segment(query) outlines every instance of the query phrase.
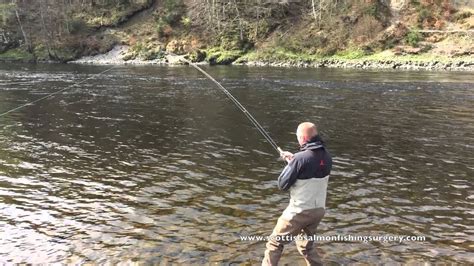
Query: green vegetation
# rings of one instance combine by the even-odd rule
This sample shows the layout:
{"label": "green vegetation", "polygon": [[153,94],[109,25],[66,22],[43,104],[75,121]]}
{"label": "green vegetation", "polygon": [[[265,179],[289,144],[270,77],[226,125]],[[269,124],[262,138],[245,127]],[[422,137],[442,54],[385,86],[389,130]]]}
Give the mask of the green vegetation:
{"label": "green vegetation", "polygon": [[188,52],[187,59],[188,59],[192,62],[200,62],[205,60],[206,58],[206,51],[200,50],[195,50],[189,53]]}
{"label": "green vegetation", "polygon": [[10,49],[3,53],[0,53],[0,60],[15,61],[34,61],[35,59],[32,54],[22,49],[18,48],[14,49]]}
{"label": "green vegetation", "polygon": [[315,63],[325,61],[332,61],[358,63],[362,63],[366,61],[371,62],[386,62],[388,61],[404,63],[408,62],[417,63],[428,63],[432,62],[447,63],[453,63],[467,61],[473,61],[469,56],[465,56],[454,58],[444,55],[434,55],[428,54],[410,55],[396,56],[391,52],[387,51],[371,54],[367,54],[361,50],[351,50],[333,55],[334,56],[321,56],[305,54],[301,54],[287,51],[282,49],[274,49],[276,50],[254,51],[246,54],[236,60],[235,63],[256,62],[283,62],[292,64],[303,63]]}
{"label": "green vegetation", "polygon": [[421,35],[418,31],[414,30],[411,30],[407,35],[405,39],[406,43],[412,46],[413,47],[418,47],[418,43],[422,40],[422,36]]}
{"label": "green vegetation", "polygon": [[70,33],[72,34],[76,34],[82,32],[84,32],[88,30],[88,26],[86,22],[84,20],[76,18],[70,21],[67,21],[68,25],[67,24]]}
{"label": "green vegetation", "polygon": [[192,23],[191,19],[189,17],[183,16],[181,19],[181,24],[185,27],[190,27]]}
{"label": "green vegetation", "polygon": [[[120,0],[100,1],[100,3],[93,1],[81,1],[83,2],[80,7],[70,14],[73,21],[82,21],[89,27],[98,28],[96,27],[113,26],[117,26],[127,21],[127,18],[135,13],[148,8],[152,4],[152,0],[140,0],[136,1]],[[88,4],[84,4],[84,2],[91,2]]]}
{"label": "green vegetation", "polygon": [[177,25],[180,22],[187,27],[189,27],[191,22],[190,18],[183,16],[185,12],[185,6],[182,0],[165,0],[163,3],[163,7],[161,11],[156,15],[156,29],[158,34],[165,37],[170,35],[172,32],[172,27]]}
{"label": "green vegetation", "polygon": [[433,62],[448,63],[452,63],[473,60],[468,56],[454,58],[449,56],[443,55],[423,54],[413,55],[409,55],[397,56],[392,53],[385,52],[381,52],[376,54],[370,55],[360,59],[364,60],[375,61],[387,61],[404,62],[427,63]]}
{"label": "green vegetation", "polygon": [[[145,0],[91,0],[51,2],[47,1],[14,1],[15,5],[11,5],[11,0],[0,0],[0,18],[3,26],[0,30],[0,51],[6,51],[0,58],[46,61],[53,60],[63,62],[83,56],[105,53],[118,44],[131,47],[123,59],[153,60],[163,58],[164,50],[186,56],[194,62],[206,61],[212,64],[226,64],[250,61],[283,62],[316,62],[322,60],[349,61],[368,60],[384,56],[389,60],[408,54],[422,58],[424,54],[435,53],[459,56],[472,54],[474,45],[472,38],[461,43],[459,35],[420,33],[421,29],[444,29],[447,24],[463,23],[461,29],[468,29],[472,23],[472,12],[464,10],[457,12],[448,1],[413,0],[408,2],[397,18],[400,22],[394,23],[390,1],[364,0],[330,1],[291,1],[286,5],[256,1],[205,1],[165,0],[161,1]],[[399,57],[404,60],[408,57]]]}
{"label": "green vegetation", "polygon": [[130,48],[128,53],[124,58],[126,61],[135,59],[150,60],[159,59],[164,57],[164,54],[160,47],[153,47],[141,42],[138,42]]}
{"label": "green vegetation", "polygon": [[243,55],[243,51],[239,50],[224,50],[221,48],[211,48],[205,52],[206,56],[205,60],[210,63],[213,64],[230,64]]}
{"label": "green vegetation", "polygon": [[236,62],[237,63],[256,61],[269,62],[312,62],[322,58],[321,56],[316,55],[312,55],[305,53],[299,53],[292,51],[287,50],[283,48],[276,48],[272,49],[268,49],[257,51],[253,51],[246,54],[239,58]]}
{"label": "green vegetation", "polygon": [[333,57],[333,58],[340,59],[350,59],[348,60],[355,59],[359,59],[364,57],[367,56],[366,52],[363,51],[359,49],[349,50],[351,49],[343,51],[336,53]]}

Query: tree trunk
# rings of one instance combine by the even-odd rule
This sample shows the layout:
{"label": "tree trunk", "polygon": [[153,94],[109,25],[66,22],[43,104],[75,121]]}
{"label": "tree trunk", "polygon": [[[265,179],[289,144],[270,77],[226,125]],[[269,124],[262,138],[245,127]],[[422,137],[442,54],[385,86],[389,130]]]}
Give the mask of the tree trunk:
{"label": "tree trunk", "polygon": [[[31,43],[29,42],[29,38],[28,38],[26,33],[23,27],[23,25],[18,11],[18,7],[19,6],[15,5],[15,12],[16,18],[23,36],[24,41],[28,52],[31,52],[32,50]],[[14,3],[13,0],[12,2]]]}
{"label": "tree trunk", "polygon": [[316,12],[315,7],[315,2],[316,1],[312,0],[312,12],[315,20],[317,21],[317,19],[318,21]]}
{"label": "tree trunk", "polygon": [[239,23],[240,36],[240,40],[243,41],[244,39],[243,33],[242,22],[236,0],[234,0],[234,4],[238,19]]}
{"label": "tree trunk", "polygon": [[53,41],[52,38],[50,38],[46,25],[43,12],[43,8],[42,1],[44,0],[41,0],[39,1],[40,5],[40,15],[43,32],[43,36],[45,45],[47,49],[49,58],[52,59],[57,59],[57,57],[52,54],[50,43]]}
{"label": "tree trunk", "polygon": [[322,1],[324,0],[320,0],[319,3],[319,25],[321,25],[322,17]]}

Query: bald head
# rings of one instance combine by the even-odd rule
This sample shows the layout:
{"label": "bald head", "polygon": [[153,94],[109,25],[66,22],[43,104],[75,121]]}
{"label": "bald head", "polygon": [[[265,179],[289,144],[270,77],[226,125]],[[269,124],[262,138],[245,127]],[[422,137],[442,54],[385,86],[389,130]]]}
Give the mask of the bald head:
{"label": "bald head", "polygon": [[312,138],[318,134],[316,125],[310,122],[304,122],[300,124],[299,125],[296,133],[299,144],[302,145],[309,141]]}

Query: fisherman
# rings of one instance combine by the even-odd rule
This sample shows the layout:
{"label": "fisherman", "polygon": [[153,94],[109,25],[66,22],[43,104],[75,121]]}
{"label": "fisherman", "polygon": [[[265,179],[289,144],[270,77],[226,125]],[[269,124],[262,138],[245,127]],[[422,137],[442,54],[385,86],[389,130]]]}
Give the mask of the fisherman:
{"label": "fisherman", "polygon": [[322,265],[322,261],[313,245],[316,230],[325,213],[325,205],[329,175],[332,167],[332,159],[317,131],[315,124],[308,122],[304,122],[299,125],[296,132],[297,139],[300,146],[300,151],[294,154],[286,151],[281,151],[280,156],[289,163],[283,170],[278,179],[278,186],[280,190],[286,191],[290,191],[290,203],[279,218],[275,227],[266,245],[266,250],[262,265],[277,265],[282,253],[285,244],[295,240],[298,251],[304,258],[308,265]]}

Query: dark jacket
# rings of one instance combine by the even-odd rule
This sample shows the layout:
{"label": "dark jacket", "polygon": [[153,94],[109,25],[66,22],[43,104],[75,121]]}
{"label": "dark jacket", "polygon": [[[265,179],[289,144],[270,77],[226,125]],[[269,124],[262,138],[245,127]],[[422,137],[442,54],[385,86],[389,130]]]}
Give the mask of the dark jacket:
{"label": "dark jacket", "polygon": [[294,154],[294,158],[289,163],[283,170],[278,179],[278,185],[279,189],[286,191],[299,179],[324,178],[330,174],[332,167],[332,158],[328,151],[327,151],[321,138],[317,135],[300,147],[300,151]]}

